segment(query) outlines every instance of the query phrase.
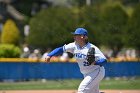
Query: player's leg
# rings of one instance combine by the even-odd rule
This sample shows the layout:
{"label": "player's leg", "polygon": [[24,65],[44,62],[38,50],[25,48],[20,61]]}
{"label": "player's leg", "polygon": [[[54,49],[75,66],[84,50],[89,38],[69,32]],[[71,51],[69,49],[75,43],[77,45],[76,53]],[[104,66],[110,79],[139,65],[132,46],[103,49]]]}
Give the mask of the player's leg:
{"label": "player's leg", "polygon": [[102,91],[102,92],[101,91],[99,92],[99,84],[97,84],[96,86],[95,84],[95,88],[94,86],[89,93],[105,93],[105,92]]}
{"label": "player's leg", "polygon": [[102,79],[103,79],[105,72],[104,67],[100,67],[100,68],[91,73],[87,74],[84,79],[81,83],[78,89],[78,93],[91,93],[89,92],[95,90],[98,91],[94,93],[99,93],[99,87],[97,87],[97,86]]}
{"label": "player's leg", "polygon": [[[101,68],[101,74],[98,76],[101,78],[98,78],[99,82],[97,82],[93,81],[91,85],[91,88],[92,86],[93,83],[93,87],[93,88],[90,89],[90,92],[88,93],[102,93],[104,92],[99,92],[99,84],[100,82],[103,78],[105,74],[104,69],[105,68]],[[96,83],[98,84],[94,85]]]}
{"label": "player's leg", "polygon": [[88,93],[100,93],[99,90],[99,84],[95,85],[93,88],[92,87]]}
{"label": "player's leg", "polygon": [[[99,93],[99,88],[96,86],[96,84],[92,84],[93,81],[94,81],[91,74],[91,76],[89,75],[87,75],[81,83],[78,89],[78,93]],[[94,72],[94,74],[98,75]],[[94,92],[91,92],[91,91],[94,91]],[[95,76],[94,76],[95,79]],[[96,71],[97,72],[97,71]],[[92,73],[93,74],[93,73]],[[96,80],[96,79],[95,80]],[[93,81],[92,80],[93,80]],[[96,91],[96,92],[95,92]]]}

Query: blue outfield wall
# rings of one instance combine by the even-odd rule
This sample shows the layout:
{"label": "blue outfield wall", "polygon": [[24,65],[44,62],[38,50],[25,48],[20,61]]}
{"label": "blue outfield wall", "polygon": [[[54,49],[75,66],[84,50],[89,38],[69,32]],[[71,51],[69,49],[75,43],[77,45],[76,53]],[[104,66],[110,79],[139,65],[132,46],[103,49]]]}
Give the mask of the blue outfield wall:
{"label": "blue outfield wall", "polygon": [[[54,63],[44,63],[40,62],[36,63],[20,62],[0,62],[0,80],[7,79],[17,79],[15,80],[22,79],[40,79],[44,78],[49,79],[73,79],[83,78],[83,75],[81,74],[77,63],[64,63],[60,62]],[[106,77],[114,77],[131,76],[140,76],[140,62],[120,62],[118,63],[108,63],[105,65],[106,73]]]}

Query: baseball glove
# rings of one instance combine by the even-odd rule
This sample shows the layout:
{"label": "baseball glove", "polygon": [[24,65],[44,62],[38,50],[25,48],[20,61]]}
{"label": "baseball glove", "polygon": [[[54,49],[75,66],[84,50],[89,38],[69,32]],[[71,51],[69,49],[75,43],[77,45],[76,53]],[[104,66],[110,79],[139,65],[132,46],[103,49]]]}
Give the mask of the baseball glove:
{"label": "baseball glove", "polygon": [[91,49],[90,47],[87,53],[87,61],[89,62],[89,66],[90,65],[95,62],[95,48],[91,47]]}

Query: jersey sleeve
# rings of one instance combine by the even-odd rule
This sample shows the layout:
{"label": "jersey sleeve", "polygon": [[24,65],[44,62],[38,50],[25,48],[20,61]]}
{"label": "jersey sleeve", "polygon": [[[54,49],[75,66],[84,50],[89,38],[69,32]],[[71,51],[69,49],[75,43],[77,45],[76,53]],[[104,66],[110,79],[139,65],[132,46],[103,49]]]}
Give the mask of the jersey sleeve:
{"label": "jersey sleeve", "polygon": [[106,58],[103,53],[98,49],[100,48],[95,47],[95,61],[102,59],[106,59]]}
{"label": "jersey sleeve", "polygon": [[65,52],[68,52],[73,53],[74,51],[74,45],[76,44],[72,43],[67,44],[66,46],[66,43],[63,47],[63,51]]}

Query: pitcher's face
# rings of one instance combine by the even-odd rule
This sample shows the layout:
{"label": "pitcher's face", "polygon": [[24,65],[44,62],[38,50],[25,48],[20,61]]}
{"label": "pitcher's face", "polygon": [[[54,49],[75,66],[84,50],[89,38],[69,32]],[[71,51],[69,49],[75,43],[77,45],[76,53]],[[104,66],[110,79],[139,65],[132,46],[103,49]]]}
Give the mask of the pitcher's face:
{"label": "pitcher's face", "polygon": [[84,42],[85,40],[84,35],[80,35],[76,34],[78,35],[74,35],[74,40],[78,43]]}

